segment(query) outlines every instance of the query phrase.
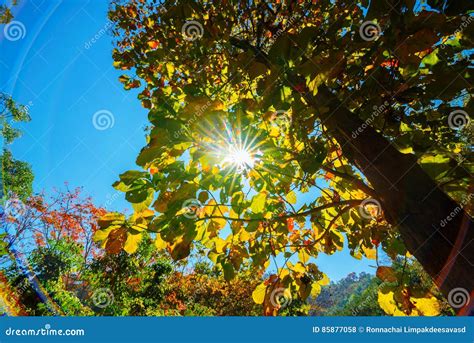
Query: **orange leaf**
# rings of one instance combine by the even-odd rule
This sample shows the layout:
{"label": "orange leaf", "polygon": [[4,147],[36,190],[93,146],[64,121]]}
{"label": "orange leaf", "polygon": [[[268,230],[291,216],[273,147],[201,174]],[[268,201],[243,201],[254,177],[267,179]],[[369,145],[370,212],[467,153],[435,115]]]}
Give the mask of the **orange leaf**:
{"label": "orange leaf", "polygon": [[288,231],[291,232],[294,230],[294,220],[293,218],[289,218],[288,217],[287,222]]}
{"label": "orange leaf", "polygon": [[127,232],[125,228],[124,227],[120,227],[111,231],[108,237],[107,242],[105,247],[106,251],[110,254],[117,254],[120,252],[124,245],[127,238]]}
{"label": "orange leaf", "polygon": [[147,43],[150,48],[152,49],[156,49],[160,44],[158,41],[152,40],[154,41],[148,41],[148,43]]}
{"label": "orange leaf", "polygon": [[325,176],[323,177],[327,180],[329,180],[334,178],[334,174],[333,174],[330,172],[326,172]]}
{"label": "orange leaf", "polygon": [[383,281],[388,282],[393,282],[397,281],[397,277],[394,271],[391,267],[384,266],[380,266],[377,268],[376,275],[377,277]]}

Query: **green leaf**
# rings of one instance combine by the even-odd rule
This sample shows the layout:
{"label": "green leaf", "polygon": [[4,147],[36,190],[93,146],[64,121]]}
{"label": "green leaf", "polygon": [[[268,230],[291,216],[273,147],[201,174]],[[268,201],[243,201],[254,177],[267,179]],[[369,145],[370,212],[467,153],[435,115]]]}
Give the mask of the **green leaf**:
{"label": "green leaf", "polygon": [[222,264],[224,274],[224,278],[226,281],[230,281],[231,280],[235,277],[235,273],[233,265],[229,262],[226,262]]}
{"label": "green leaf", "polygon": [[423,58],[422,62],[423,64],[432,66],[438,63],[440,60],[438,57],[437,50],[434,50],[434,51],[425,57]]}

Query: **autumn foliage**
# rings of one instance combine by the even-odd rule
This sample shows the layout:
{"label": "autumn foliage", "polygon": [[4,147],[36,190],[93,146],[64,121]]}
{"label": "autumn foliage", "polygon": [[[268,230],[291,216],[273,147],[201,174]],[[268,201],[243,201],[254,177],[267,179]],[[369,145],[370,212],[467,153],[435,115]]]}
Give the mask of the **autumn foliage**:
{"label": "autumn foliage", "polygon": [[[135,159],[139,169],[123,172],[114,185],[135,208],[132,217],[110,212],[103,218],[95,239],[111,252],[134,252],[143,234],[150,233],[156,247],[178,261],[189,256],[198,241],[205,247],[203,252],[223,273],[225,280],[232,281],[246,263],[259,272],[273,271],[255,288],[254,301],[263,305],[265,314],[277,315],[280,305],[270,302],[276,288],[300,300],[317,296],[327,277],[317,268],[317,254],[330,255],[347,248],[355,259],[370,258],[381,268],[380,255],[411,258],[414,253],[445,294],[458,283],[470,288],[472,277],[463,278],[460,269],[473,270],[463,259],[458,259],[452,273],[442,282],[437,278],[451,249],[447,241],[454,243],[462,218],[473,224],[465,211],[431,241],[433,227],[466,193],[470,167],[463,161],[452,168],[454,152],[466,152],[465,130],[460,134],[447,124],[450,112],[471,106],[469,82],[453,83],[448,75],[454,65],[462,71],[470,63],[464,54],[473,41],[471,30],[460,31],[463,7],[448,15],[404,1],[392,6],[380,1],[368,4],[333,1],[260,3],[256,2],[188,2],[165,1],[160,7],[144,1],[113,2],[109,15],[115,24],[114,66],[125,72],[119,79],[125,89],[140,88],[138,98],[147,110],[151,127],[146,133],[146,144]],[[416,290],[406,287],[403,275],[380,269],[378,275],[390,284],[380,292],[379,300],[388,314],[438,314],[432,289]],[[430,259],[428,240],[444,258]],[[446,84],[442,95],[435,89]]]}

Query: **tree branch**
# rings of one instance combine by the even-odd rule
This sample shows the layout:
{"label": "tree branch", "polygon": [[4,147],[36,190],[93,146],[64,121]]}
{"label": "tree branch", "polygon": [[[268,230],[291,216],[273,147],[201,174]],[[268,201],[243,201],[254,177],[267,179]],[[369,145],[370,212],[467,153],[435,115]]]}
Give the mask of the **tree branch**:
{"label": "tree branch", "polygon": [[223,219],[228,220],[245,222],[266,221],[275,221],[282,220],[290,218],[302,217],[307,216],[313,213],[319,212],[324,209],[339,206],[349,205],[349,207],[354,207],[360,205],[365,199],[355,199],[353,200],[347,200],[338,202],[334,202],[322,205],[302,212],[294,213],[289,214],[271,218],[270,219],[262,217],[258,218],[234,218],[223,216],[217,216],[205,217],[197,219],[196,222],[205,220],[214,219]]}
{"label": "tree branch", "polygon": [[352,183],[358,188],[362,190],[369,195],[375,198],[377,198],[377,194],[376,194],[375,190],[370,187],[361,180],[349,174],[343,173],[330,168],[325,166],[321,166],[322,169],[335,175],[348,180]]}

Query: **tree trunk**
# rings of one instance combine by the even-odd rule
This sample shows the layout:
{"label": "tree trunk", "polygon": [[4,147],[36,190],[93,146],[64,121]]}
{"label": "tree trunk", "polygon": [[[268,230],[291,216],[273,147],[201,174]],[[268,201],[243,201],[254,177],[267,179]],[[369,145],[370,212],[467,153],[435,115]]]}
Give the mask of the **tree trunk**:
{"label": "tree trunk", "polygon": [[341,146],[345,156],[360,169],[377,193],[387,219],[392,225],[397,227],[410,253],[415,256],[429,274],[445,296],[449,299],[455,296],[456,289],[461,288],[471,296],[471,302],[459,310],[464,315],[472,310],[474,283],[474,227],[472,218],[463,210],[461,206],[446,195],[422,169],[412,155],[402,154],[386,139],[371,127],[367,126],[360,132],[363,122],[346,108],[326,87],[321,86],[316,96],[306,95],[306,100],[316,108],[329,107],[329,111],[320,115],[324,124]]}

